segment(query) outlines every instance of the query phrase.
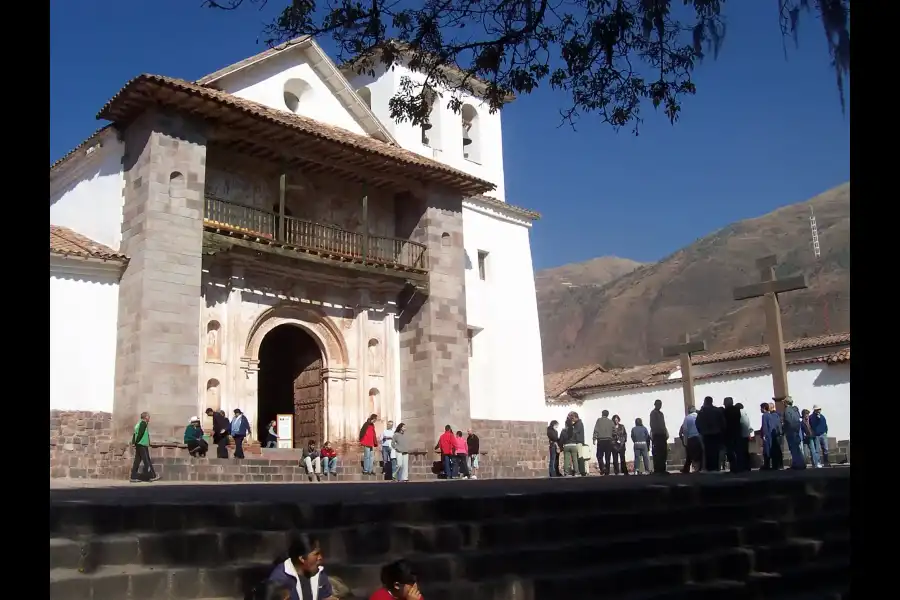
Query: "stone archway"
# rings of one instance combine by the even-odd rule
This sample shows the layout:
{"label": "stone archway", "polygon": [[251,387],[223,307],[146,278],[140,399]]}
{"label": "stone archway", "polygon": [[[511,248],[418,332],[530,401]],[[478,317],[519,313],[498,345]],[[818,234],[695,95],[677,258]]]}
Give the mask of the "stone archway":
{"label": "stone archway", "polygon": [[264,432],[271,421],[275,421],[278,414],[292,414],[294,418],[292,435],[294,448],[303,448],[310,439],[319,444],[325,441],[325,398],[323,380],[323,357],[318,345],[311,335],[303,329],[292,324],[282,324],[269,331],[260,343],[257,400],[258,431]]}
{"label": "stone archway", "polygon": [[[344,436],[344,387],[348,363],[348,354],[345,341],[338,328],[322,311],[315,308],[288,304],[281,304],[266,310],[258,317],[249,331],[242,361],[247,380],[245,388],[249,401],[256,403],[257,430],[261,439],[265,437],[265,428],[275,416],[271,414],[274,406],[283,411],[293,408],[294,420],[294,446],[298,447],[308,439],[315,439],[319,442]],[[270,366],[277,351],[270,352],[270,345],[291,357],[270,373],[265,363],[268,355]],[[272,394],[280,394],[281,400],[270,402]],[[270,375],[274,376],[279,383],[271,383]]]}
{"label": "stone archway", "polygon": [[326,368],[332,369],[345,368],[348,364],[348,353],[343,337],[338,329],[326,316],[323,312],[310,307],[282,304],[266,310],[255,321],[249,332],[244,360],[249,362],[258,361],[260,348],[263,340],[268,333],[280,325],[289,324],[300,327],[310,334],[322,352]]}

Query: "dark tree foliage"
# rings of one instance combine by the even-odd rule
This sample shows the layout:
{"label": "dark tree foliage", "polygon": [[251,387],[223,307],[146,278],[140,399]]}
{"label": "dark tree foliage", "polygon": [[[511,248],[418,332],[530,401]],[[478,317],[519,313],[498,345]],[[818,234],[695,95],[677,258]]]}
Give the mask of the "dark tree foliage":
{"label": "dark tree foliage", "polygon": [[[566,93],[571,99],[560,112],[564,122],[573,123],[581,114],[595,115],[616,129],[629,126],[636,135],[641,121],[641,109],[648,101],[656,109],[661,108],[673,124],[678,119],[684,97],[697,92],[690,75],[705,56],[717,56],[726,34],[726,0],[322,0],[291,0],[265,29],[265,42],[271,46],[303,35],[330,36],[336,43],[340,62],[361,58],[356,64],[358,72],[373,72],[379,61],[390,66],[406,59],[410,67],[427,75],[424,86],[405,78],[390,105],[392,119],[420,124],[427,121],[433,89],[464,90],[481,98],[494,112],[512,95],[528,94],[543,84]],[[769,0],[784,35],[796,42],[800,20],[805,14],[822,21],[843,111],[845,101],[845,82],[850,72],[850,0]],[[234,10],[246,4],[265,5],[268,0],[203,0],[211,8]],[[447,93],[447,105],[458,113],[461,102]]]}

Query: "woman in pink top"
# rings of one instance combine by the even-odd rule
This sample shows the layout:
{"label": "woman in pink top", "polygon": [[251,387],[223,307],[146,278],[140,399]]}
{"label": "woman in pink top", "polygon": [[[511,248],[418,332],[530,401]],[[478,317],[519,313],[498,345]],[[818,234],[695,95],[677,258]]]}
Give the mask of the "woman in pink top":
{"label": "woman in pink top", "polygon": [[467,479],[471,479],[471,478],[468,466],[468,446],[466,437],[464,437],[462,431],[457,431],[454,440],[455,456],[458,466],[458,472],[462,474]]}

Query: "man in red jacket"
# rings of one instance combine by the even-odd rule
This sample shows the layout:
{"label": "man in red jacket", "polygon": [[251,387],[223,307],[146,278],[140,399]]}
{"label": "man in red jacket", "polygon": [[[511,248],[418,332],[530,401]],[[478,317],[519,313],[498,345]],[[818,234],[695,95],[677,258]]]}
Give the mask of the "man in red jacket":
{"label": "man in red jacket", "polygon": [[455,456],[455,437],[451,425],[446,425],[444,432],[439,438],[438,442],[434,449],[441,451],[441,460],[445,478],[452,479],[455,477],[455,467],[456,463]]}

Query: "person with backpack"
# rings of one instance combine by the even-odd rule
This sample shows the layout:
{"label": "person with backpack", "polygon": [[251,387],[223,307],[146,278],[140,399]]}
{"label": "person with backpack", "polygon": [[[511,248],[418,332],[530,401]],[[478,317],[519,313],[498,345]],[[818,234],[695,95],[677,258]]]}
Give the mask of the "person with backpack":
{"label": "person with backpack", "polygon": [[[150,414],[146,411],[141,413],[140,419],[135,426],[133,436],[131,443],[134,448],[134,459],[130,477],[132,483],[143,481],[156,481],[160,479],[159,475],[155,471],[151,461],[149,449],[150,445],[149,438],[149,430]],[[143,463],[145,479],[140,479],[139,469]]]}
{"label": "person with backpack", "polygon": [[794,406],[792,398],[788,395],[784,400],[783,429],[791,457],[791,469],[805,469],[805,459],[802,451],[801,440],[801,430],[803,421],[802,416],[798,408]]}

